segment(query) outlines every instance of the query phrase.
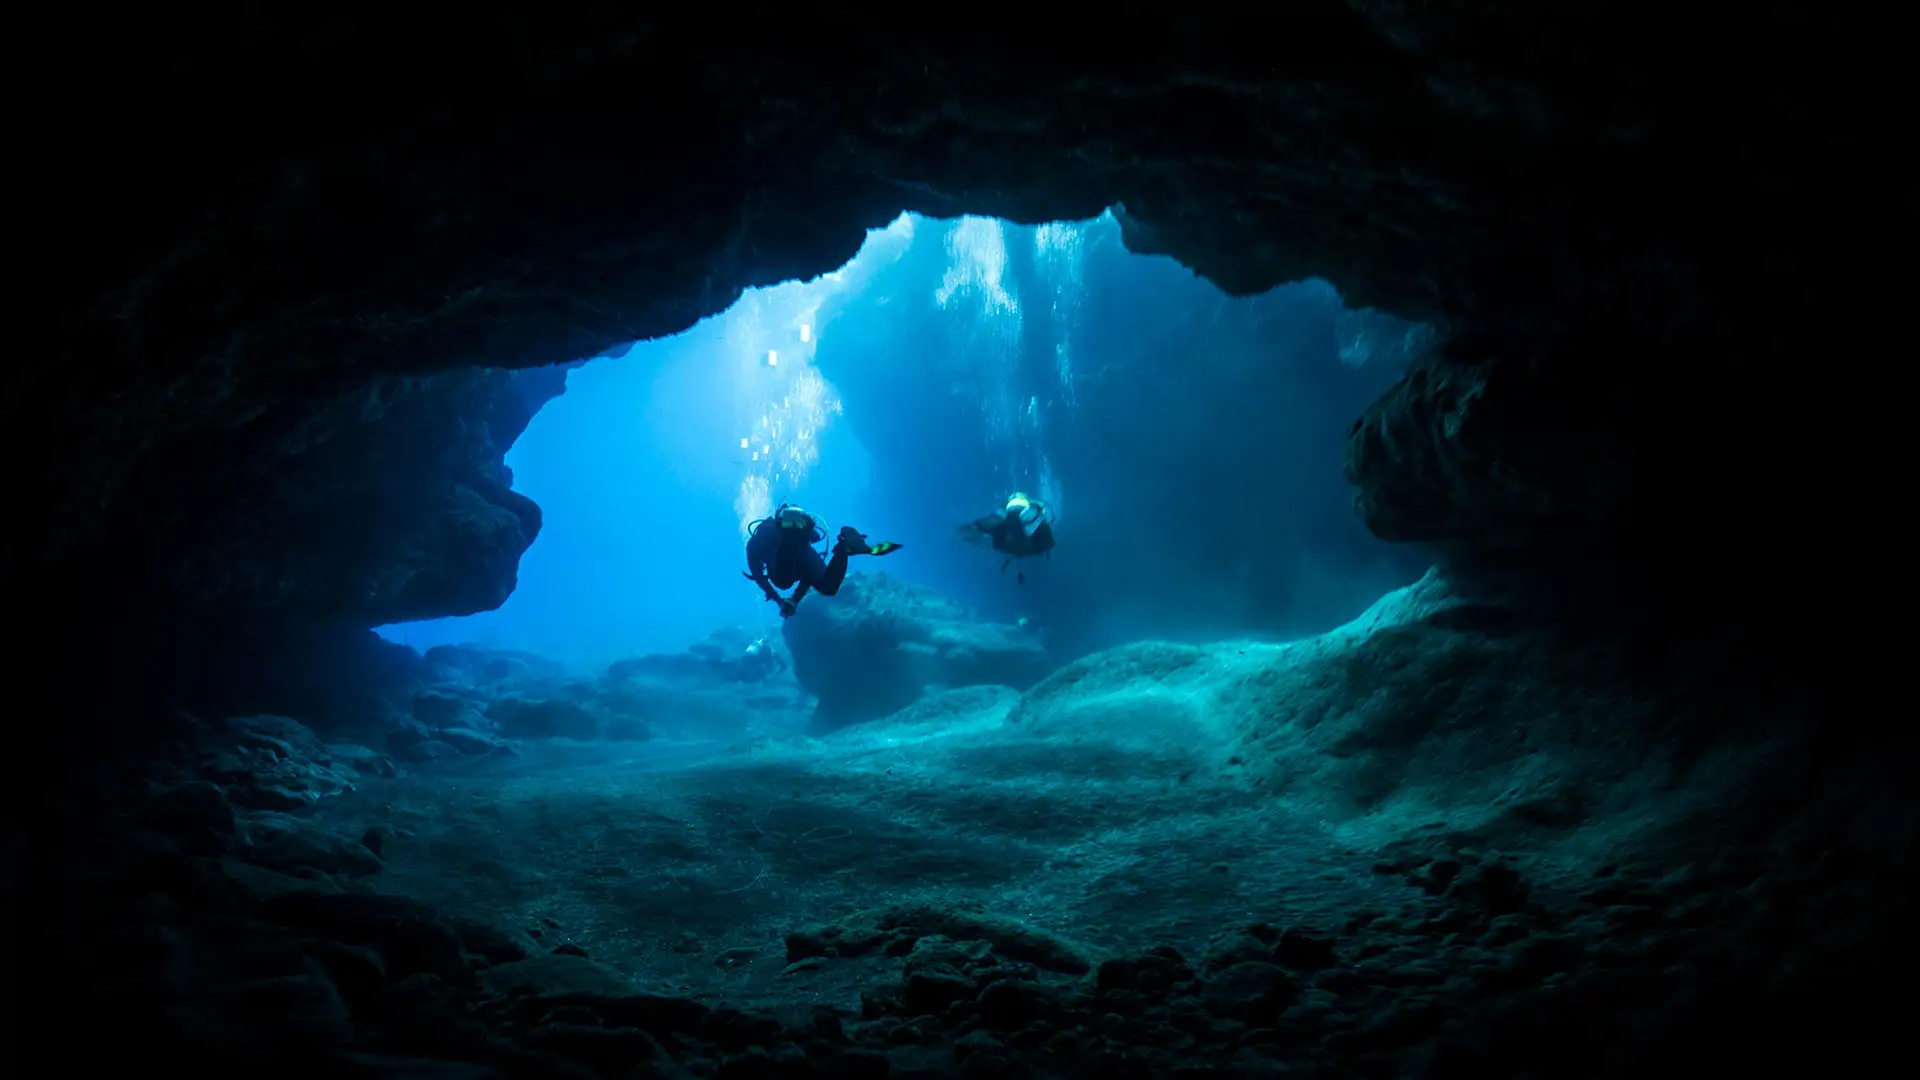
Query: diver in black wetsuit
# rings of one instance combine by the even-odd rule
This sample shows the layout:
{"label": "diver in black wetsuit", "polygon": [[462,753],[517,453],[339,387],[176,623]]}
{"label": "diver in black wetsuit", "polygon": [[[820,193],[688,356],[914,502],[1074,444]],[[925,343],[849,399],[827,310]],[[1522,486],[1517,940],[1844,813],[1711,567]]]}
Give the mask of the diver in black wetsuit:
{"label": "diver in black wetsuit", "polygon": [[[813,546],[825,540],[825,531],[810,513],[800,507],[784,504],[771,516],[751,525],[746,550],[748,569],[744,575],[761,587],[768,600],[778,603],[782,616],[793,616],[798,603],[811,590],[830,596],[837,593],[845,577],[848,558],[853,555],[887,555],[901,546],[891,542],[869,544],[865,536],[850,526],[841,527],[829,560]],[[779,590],[794,587],[790,597],[782,597]]]}
{"label": "diver in black wetsuit", "polygon": [[762,682],[779,674],[788,667],[787,661],[769,640],[763,637],[755,640],[745,648],[736,662],[735,667],[739,680],[747,682]]}
{"label": "diver in black wetsuit", "polygon": [[[962,538],[972,542],[988,539],[993,550],[1007,556],[1001,567],[1002,573],[1017,559],[1046,555],[1055,547],[1055,540],[1052,528],[1053,514],[1048,505],[1021,492],[1014,492],[999,511],[958,527]],[[1024,572],[1017,572],[1017,581],[1024,585]]]}

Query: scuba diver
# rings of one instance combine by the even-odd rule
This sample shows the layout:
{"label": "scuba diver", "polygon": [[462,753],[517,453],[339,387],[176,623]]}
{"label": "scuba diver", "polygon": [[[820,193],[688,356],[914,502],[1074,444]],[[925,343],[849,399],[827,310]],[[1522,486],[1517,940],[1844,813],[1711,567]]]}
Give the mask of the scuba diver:
{"label": "scuba diver", "polygon": [[[783,503],[773,515],[750,524],[746,548],[748,570],[742,575],[758,584],[769,600],[778,603],[782,617],[792,617],[800,600],[811,590],[830,596],[837,593],[846,575],[848,558],[855,554],[886,555],[901,547],[895,542],[868,543],[865,536],[849,526],[841,527],[829,561],[813,546],[825,539],[825,530],[810,513],[799,507]],[[783,598],[778,590],[793,586],[792,596]]]}
{"label": "scuba diver", "polygon": [[755,640],[745,648],[736,662],[740,681],[762,682],[784,671],[789,664],[766,637],[762,637]]}
{"label": "scuba diver", "polygon": [[[1001,510],[960,526],[959,531],[964,540],[971,542],[990,540],[992,549],[1008,556],[1000,568],[1003,573],[1017,559],[1046,555],[1056,546],[1052,528],[1053,514],[1049,505],[1022,492],[1015,492],[1007,500]],[[1016,571],[1017,582],[1024,585],[1024,573]]]}

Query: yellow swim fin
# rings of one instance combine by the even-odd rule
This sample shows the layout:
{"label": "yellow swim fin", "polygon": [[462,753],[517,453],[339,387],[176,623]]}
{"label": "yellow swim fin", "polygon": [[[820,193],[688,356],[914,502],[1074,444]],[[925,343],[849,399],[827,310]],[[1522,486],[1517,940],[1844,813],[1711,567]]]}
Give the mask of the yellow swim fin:
{"label": "yellow swim fin", "polygon": [[888,554],[899,549],[902,545],[896,542],[882,541],[871,545],[867,554],[879,556]]}

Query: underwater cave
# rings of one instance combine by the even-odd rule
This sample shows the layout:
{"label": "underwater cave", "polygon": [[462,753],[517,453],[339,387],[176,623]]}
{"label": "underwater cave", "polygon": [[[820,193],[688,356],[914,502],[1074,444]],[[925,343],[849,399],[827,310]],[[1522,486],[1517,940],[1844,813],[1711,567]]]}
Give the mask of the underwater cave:
{"label": "underwater cave", "polygon": [[[1140,638],[1215,640],[1246,633],[1288,637],[1332,628],[1427,569],[1425,553],[1374,539],[1354,515],[1339,461],[1346,427],[1433,338],[1427,327],[1345,307],[1324,281],[1279,287],[1255,297],[1231,298],[1166,257],[1129,254],[1110,216],[1027,228],[985,218],[936,220],[907,215],[873,233],[848,265],[817,278],[759,289],[685,333],[585,361],[567,372],[565,393],[544,404],[504,456],[515,488],[540,504],[544,519],[505,605],[470,617],[384,627],[383,636],[421,649],[469,643],[536,653],[588,671],[643,653],[677,652],[725,623],[726,637],[779,637],[782,619],[739,575],[748,526],[791,501],[912,548],[913,556],[872,566],[897,583],[926,587],[988,619],[1032,628],[1057,662]],[[955,540],[957,530],[1015,490],[1032,491],[1075,539],[1062,558],[1004,559]]]}
{"label": "underwater cave", "polygon": [[367,18],[345,10],[48,19],[36,62],[92,81],[67,118],[27,123],[33,292],[57,329],[19,359],[2,418],[12,482],[1,560],[20,779],[5,789],[0,883],[28,938],[12,964],[15,1043],[47,1072],[174,1065],[204,1074],[396,1077],[1623,1077],[1655,1071],[1843,1073],[1881,1069],[1903,1047],[1920,749],[1909,729],[1831,710],[1843,673],[1831,638],[1862,595],[1833,574],[1859,543],[1837,506],[1870,434],[1839,438],[1840,392],[1814,358],[1879,355],[1898,274],[1834,275],[1866,234],[1902,251],[1914,224],[1873,118],[1897,69],[1812,5],[1788,2],[1697,26],[1643,4],[1569,8],[1312,0],[1273,11],[1133,5],[971,22],[829,8],[679,11],[671,24],[604,5]]}

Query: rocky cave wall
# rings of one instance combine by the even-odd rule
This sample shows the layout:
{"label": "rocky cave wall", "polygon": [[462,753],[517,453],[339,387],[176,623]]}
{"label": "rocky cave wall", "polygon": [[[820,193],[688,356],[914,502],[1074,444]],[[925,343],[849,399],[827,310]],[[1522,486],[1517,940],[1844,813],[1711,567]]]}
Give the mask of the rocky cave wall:
{"label": "rocky cave wall", "polygon": [[[1912,221],[1884,218],[1900,174],[1879,171],[1873,118],[1889,73],[1844,23],[1807,4],[1770,5],[1718,23],[1677,19],[1647,3],[1579,7],[1318,0],[1255,12],[1214,5],[1110,5],[1099,20],[1030,9],[1020,22],[875,20],[858,8],[678,11],[671,23],[587,3],[435,18],[289,8],[243,17],[128,12],[103,25],[58,13],[41,24],[40,63],[90,91],[24,122],[27,195],[50,223],[21,253],[46,344],[19,360],[0,414],[13,487],[0,571],[13,609],[99,622],[158,606],[229,628],[243,617],[361,625],[495,604],[535,519],[472,442],[492,376],[456,372],[568,362],[628,340],[673,333],[731,303],[744,287],[833,270],[901,209],[1038,221],[1088,217],[1117,204],[1132,249],[1171,255],[1236,295],[1319,274],[1350,300],[1444,326],[1453,338],[1355,426],[1348,462],[1368,524],[1380,535],[1484,553],[1554,545],[1597,565],[1658,552],[1676,535],[1704,556],[1726,526],[1810,493],[1835,453],[1816,435],[1826,395],[1785,373],[1802,360],[1860,349],[1853,308],[1888,293],[1873,275],[1830,283],[1862,234],[1904,251]],[[1791,511],[1744,550],[1749,564],[1821,537]],[[1802,72],[1846,56],[1844,75],[1783,79],[1782,63]]]}
{"label": "rocky cave wall", "polygon": [[[570,364],[515,371],[479,369],[384,377],[313,401],[269,407],[233,430],[175,441],[135,466],[123,500],[112,507],[111,538],[77,574],[26,582],[28,596],[56,610],[38,629],[59,664],[41,671],[67,695],[84,686],[135,718],[153,694],[175,705],[227,714],[267,711],[295,714],[325,726],[378,726],[388,718],[382,691],[408,683],[419,657],[380,639],[370,628],[387,623],[497,608],[515,587],[519,559],[542,527],[539,507],[515,491],[503,456],[542,405],[565,389]],[[85,672],[102,664],[116,675],[102,683]]]}

